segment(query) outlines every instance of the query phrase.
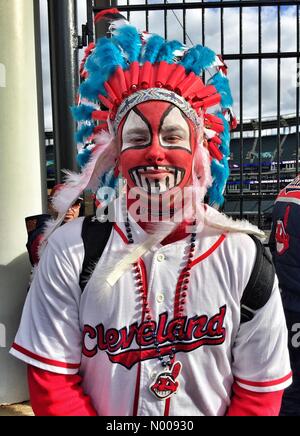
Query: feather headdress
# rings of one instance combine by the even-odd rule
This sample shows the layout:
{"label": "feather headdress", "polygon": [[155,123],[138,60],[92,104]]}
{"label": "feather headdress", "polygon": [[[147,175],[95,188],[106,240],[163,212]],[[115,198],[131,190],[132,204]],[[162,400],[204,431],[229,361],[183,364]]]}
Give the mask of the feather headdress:
{"label": "feather headdress", "polygon": [[[96,43],[89,46],[80,68],[82,80],[79,91],[78,105],[72,109],[73,115],[78,124],[77,138],[78,146],[78,161],[83,168],[80,176],[69,175],[65,188],[61,190],[54,202],[62,215],[82,190],[100,185],[109,175],[111,187],[117,184],[110,179],[114,176],[112,169],[118,154],[114,140],[118,125],[131,108],[139,102],[150,100],[162,100],[169,101],[176,105],[203,131],[204,143],[208,153],[207,159],[211,174],[207,175],[211,185],[208,194],[210,204],[217,208],[224,202],[223,193],[229,173],[228,164],[229,153],[230,127],[233,123],[232,98],[224,62],[209,48],[199,45],[189,48],[178,41],[165,41],[162,37],[139,31],[127,22],[117,9],[102,10],[95,18],[96,22],[104,19],[110,21],[109,37],[100,38]],[[202,75],[207,69],[212,77],[205,85]],[[194,167],[194,173],[202,167],[199,161]],[[215,114],[210,108],[216,107]],[[197,181],[197,173],[192,179]]]}

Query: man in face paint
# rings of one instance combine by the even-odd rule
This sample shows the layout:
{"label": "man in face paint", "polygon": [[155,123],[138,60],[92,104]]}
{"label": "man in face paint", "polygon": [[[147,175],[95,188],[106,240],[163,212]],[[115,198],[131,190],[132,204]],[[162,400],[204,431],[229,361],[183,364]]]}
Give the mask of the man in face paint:
{"label": "man in face paint", "polygon": [[[204,195],[209,185],[209,202],[216,207],[223,203],[223,192],[228,172],[229,140],[232,100],[225,65],[217,55],[203,45],[187,48],[177,41],[164,41],[161,37],[140,32],[128,23],[115,8],[98,13],[95,20],[107,17],[112,38],[100,38],[82,65],[82,82],[74,115],[79,123],[77,137],[80,144],[80,162],[83,169],[81,175],[69,174],[67,185],[55,200],[62,218],[84,188],[111,193],[111,186],[116,187],[113,222],[103,222],[103,208],[99,207],[99,215],[71,222],[58,230],[61,218],[49,229],[43,254],[27,299],[20,327],[11,351],[13,355],[27,362],[32,406],[36,415],[79,416],[130,416],[273,415],[278,412],[283,389],[292,381],[287,353],[285,325],[278,286],[271,278],[271,262],[264,262],[265,268],[256,269],[256,243],[244,233],[262,236],[260,231],[249,224],[230,220],[209,207],[203,208]],[[154,212],[161,222],[154,226],[144,224],[128,213],[126,202],[134,189],[139,190],[145,207],[155,199]],[[177,227],[170,223],[160,206],[171,206],[175,219],[178,209],[186,211],[186,201],[176,202],[183,190],[194,194],[199,187],[200,195],[191,203],[193,207]],[[124,194],[122,177],[118,178],[118,168],[129,186],[128,198]],[[261,283],[259,294],[264,298],[257,298],[257,289],[246,284]],[[220,105],[213,116],[206,111],[216,105]],[[205,85],[202,79],[205,70],[211,78]],[[241,297],[247,288],[246,307]],[[207,150],[202,144],[202,133],[207,141]],[[255,301],[249,301],[249,293],[256,296]]]}
{"label": "man in face paint", "polygon": [[[137,105],[129,112],[120,125],[118,131],[118,141],[120,149],[119,168],[127,182],[128,189],[137,188],[142,197],[145,201],[151,197],[152,205],[158,202],[170,197],[170,193],[179,192],[192,183],[193,160],[197,141],[196,127],[182,112],[179,108],[168,102],[160,101],[150,101]],[[164,206],[171,207],[168,201]]]}

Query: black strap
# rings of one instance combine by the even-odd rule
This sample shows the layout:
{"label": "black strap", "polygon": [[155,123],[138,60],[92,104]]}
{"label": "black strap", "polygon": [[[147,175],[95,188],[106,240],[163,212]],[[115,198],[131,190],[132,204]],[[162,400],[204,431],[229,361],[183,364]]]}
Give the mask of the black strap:
{"label": "black strap", "polygon": [[112,228],[112,222],[107,221],[102,223],[93,217],[90,216],[85,218],[83,222],[81,235],[84,245],[85,254],[81,272],[79,280],[79,284],[82,291],[83,291],[96,265],[104,250],[110,236]]}
{"label": "black strap", "polygon": [[248,235],[252,238],[256,245],[257,250],[255,263],[249,280],[241,299],[241,323],[249,321],[254,317],[255,311],[263,307],[269,299],[272,292],[275,275],[275,269],[273,264],[271,255],[259,240],[259,239],[252,235]]}

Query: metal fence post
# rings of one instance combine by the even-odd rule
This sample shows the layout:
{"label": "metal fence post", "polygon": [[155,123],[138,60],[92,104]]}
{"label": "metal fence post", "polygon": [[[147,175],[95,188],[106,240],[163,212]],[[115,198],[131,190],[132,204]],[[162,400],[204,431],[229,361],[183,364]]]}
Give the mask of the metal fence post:
{"label": "metal fence post", "polygon": [[77,170],[76,156],[75,125],[70,110],[70,106],[74,105],[76,101],[76,92],[79,84],[78,61],[78,44],[77,21],[77,4],[76,0],[48,0],[49,28],[52,93],[53,120],[54,132],[54,141],[56,152],[57,181],[60,182],[62,177],[61,169]]}

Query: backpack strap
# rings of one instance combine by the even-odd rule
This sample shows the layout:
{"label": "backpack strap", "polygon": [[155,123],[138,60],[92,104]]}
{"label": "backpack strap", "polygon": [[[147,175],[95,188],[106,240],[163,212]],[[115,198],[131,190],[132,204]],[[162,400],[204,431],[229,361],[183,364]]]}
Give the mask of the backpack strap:
{"label": "backpack strap", "polygon": [[241,323],[249,321],[254,317],[256,311],[264,306],[269,299],[272,292],[275,275],[275,269],[273,264],[271,255],[263,245],[258,238],[253,235],[249,235],[255,243],[257,251],[255,263],[249,280],[241,299]]}
{"label": "backpack strap", "polygon": [[110,236],[112,228],[113,223],[108,221],[104,222],[101,222],[91,216],[87,216],[83,222],[81,236],[83,241],[85,253],[81,271],[79,279],[79,283],[82,293],[93,271],[95,266],[100,258],[104,250]]}

